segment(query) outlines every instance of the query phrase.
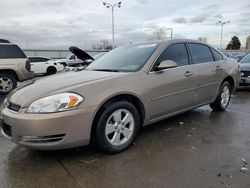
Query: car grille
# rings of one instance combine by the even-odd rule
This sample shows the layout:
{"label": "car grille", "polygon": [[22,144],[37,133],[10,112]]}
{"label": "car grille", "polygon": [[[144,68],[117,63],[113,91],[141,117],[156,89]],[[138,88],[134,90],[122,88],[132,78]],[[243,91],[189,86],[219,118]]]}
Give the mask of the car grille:
{"label": "car grille", "polygon": [[2,127],[3,133],[9,137],[12,137],[12,131],[11,126],[7,125],[8,124],[3,123]]}
{"label": "car grille", "polygon": [[242,77],[246,77],[250,76],[250,71],[241,71],[241,73]]}
{"label": "car grille", "polygon": [[9,109],[16,112],[20,112],[19,111],[21,108],[21,106],[16,104],[9,101],[9,103],[7,107]]}
{"label": "car grille", "polygon": [[61,141],[65,136],[65,134],[57,134],[57,135],[41,136],[22,136],[22,138],[21,138],[23,142],[32,143],[38,143],[36,144],[43,143],[51,143]]}

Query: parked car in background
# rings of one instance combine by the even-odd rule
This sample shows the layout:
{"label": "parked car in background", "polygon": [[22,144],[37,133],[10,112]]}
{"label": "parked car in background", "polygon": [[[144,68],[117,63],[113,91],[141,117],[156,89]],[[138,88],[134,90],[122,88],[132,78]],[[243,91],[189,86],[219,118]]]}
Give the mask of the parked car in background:
{"label": "parked car in background", "polygon": [[234,60],[226,57],[210,46],[194,40],[179,40],[178,39],[159,42],[131,43],[111,51],[93,62],[85,69],[81,71],[55,75],[37,81],[10,94],[4,102],[1,112],[3,133],[6,137],[19,144],[28,147],[45,150],[52,149],[61,149],[86,145],[91,142],[97,144],[104,152],[114,153],[123,151],[133,143],[141,127],[204,105],[209,104],[214,111],[225,111],[229,103],[231,94],[238,84],[240,76],[238,63]]}
{"label": "parked car in background", "polygon": [[29,57],[29,58],[31,65],[31,70],[36,74],[44,74],[49,75],[54,74],[58,72],[63,71],[65,66],[60,63],[55,62],[50,59],[51,58],[43,57]]}
{"label": "parked car in background", "polygon": [[17,45],[9,42],[8,40],[0,39],[0,94],[3,95],[7,94],[13,89],[17,86],[17,81],[22,81],[33,78],[33,74],[31,71],[30,67],[30,63],[25,54]]}
{"label": "parked car in background", "polygon": [[250,54],[247,55],[240,60],[240,64],[241,74],[240,86],[249,86],[250,84]]}
{"label": "parked car in background", "polygon": [[232,51],[226,51],[222,52],[225,53],[223,54],[230,58],[237,59],[235,60],[239,61],[247,54],[244,52],[239,51],[241,52],[234,51],[236,52]]}
{"label": "parked car in background", "polygon": [[81,66],[85,66],[89,64],[89,61],[86,60],[93,60],[93,57],[92,57],[88,54],[82,50],[76,47],[73,46],[69,48],[69,51],[73,52],[71,53],[73,54],[69,54],[64,58],[62,59],[50,60],[54,63],[58,63],[62,64],[66,66],[73,67]]}
{"label": "parked car in background", "polygon": [[81,65],[85,66],[89,65],[93,60],[94,62],[94,58],[84,51],[77,47],[72,46],[72,47],[69,48],[69,49],[76,57],[77,58],[81,60]]}

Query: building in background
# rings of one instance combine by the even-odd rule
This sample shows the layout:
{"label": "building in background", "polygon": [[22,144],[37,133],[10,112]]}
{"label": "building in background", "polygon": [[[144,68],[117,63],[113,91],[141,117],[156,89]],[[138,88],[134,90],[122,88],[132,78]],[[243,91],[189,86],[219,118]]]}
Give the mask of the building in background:
{"label": "building in background", "polygon": [[246,40],[246,50],[250,50],[250,36],[248,36]]}

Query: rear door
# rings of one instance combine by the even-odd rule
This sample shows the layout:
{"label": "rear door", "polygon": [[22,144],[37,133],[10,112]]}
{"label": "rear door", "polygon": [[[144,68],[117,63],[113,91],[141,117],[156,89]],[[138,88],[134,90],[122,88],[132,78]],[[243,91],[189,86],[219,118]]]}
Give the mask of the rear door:
{"label": "rear door", "polygon": [[214,57],[210,48],[206,45],[198,43],[188,43],[190,54],[191,52],[192,62],[194,65],[194,72],[196,76],[196,83],[197,91],[194,98],[195,98],[195,104],[198,105],[207,103],[212,101],[216,95],[217,90],[219,83],[219,72],[221,68],[219,64],[214,61]]}
{"label": "rear door", "polygon": [[156,66],[165,60],[171,60],[177,63],[178,67],[170,68],[159,72],[154,70],[154,67],[149,74],[149,82],[151,86],[151,90],[149,91],[151,120],[152,121],[157,119],[171,114],[177,112],[184,110],[193,106],[194,100],[195,88],[194,65],[190,64],[186,46],[185,43],[176,43],[169,46],[161,53],[154,66]]}
{"label": "rear door", "polygon": [[29,58],[31,62],[31,69],[34,73],[39,74],[46,73],[47,69],[49,63],[47,62],[48,60],[47,58],[33,57],[34,58]]}

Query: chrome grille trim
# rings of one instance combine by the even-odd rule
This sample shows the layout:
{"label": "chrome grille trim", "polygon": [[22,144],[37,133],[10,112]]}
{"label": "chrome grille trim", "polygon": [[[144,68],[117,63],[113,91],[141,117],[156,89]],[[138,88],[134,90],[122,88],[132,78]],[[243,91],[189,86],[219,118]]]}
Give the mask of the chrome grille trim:
{"label": "chrome grille trim", "polygon": [[8,101],[8,104],[7,108],[12,111],[17,112],[19,112],[21,108],[21,106],[10,101]]}
{"label": "chrome grille trim", "polygon": [[31,143],[35,144],[35,143],[39,144],[44,143],[49,143],[58,142],[62,140],[64,139],[62,138],[64,138],[66,134],[58,134],[58,135],[42,136],[22,136],[21,139],[22,141],[27,143]]}

